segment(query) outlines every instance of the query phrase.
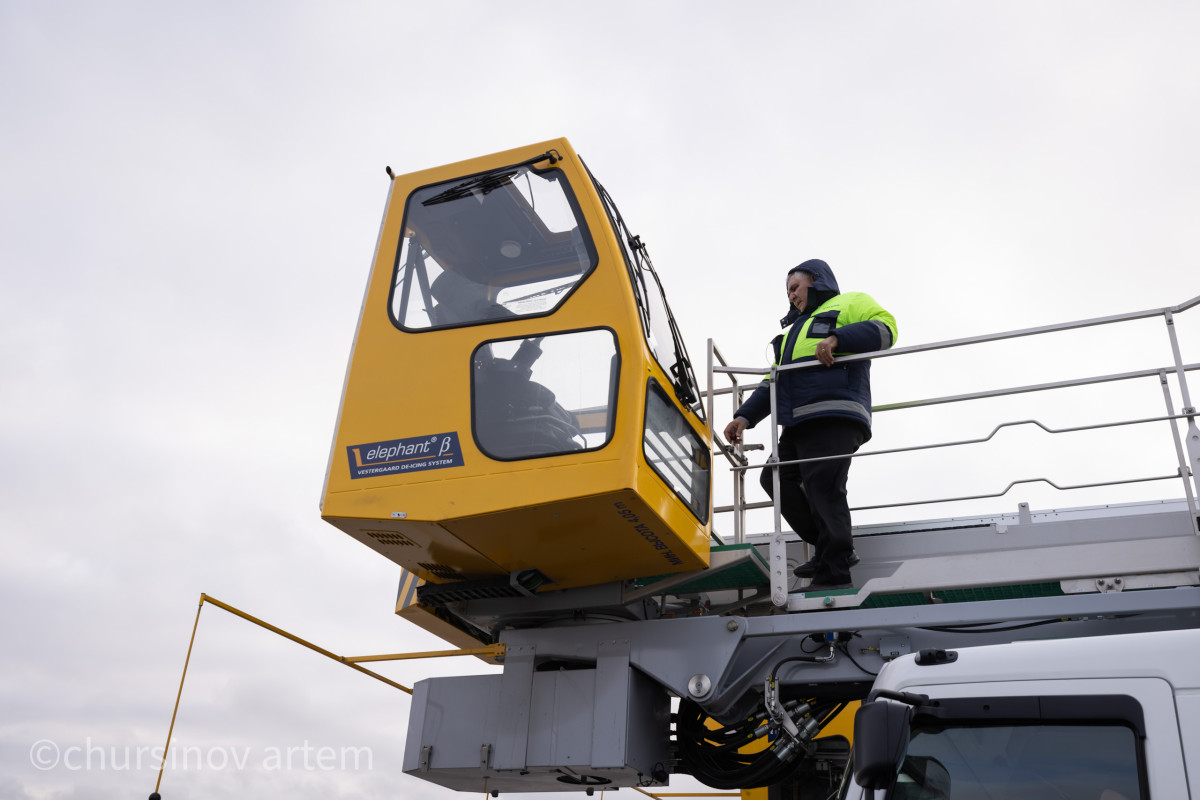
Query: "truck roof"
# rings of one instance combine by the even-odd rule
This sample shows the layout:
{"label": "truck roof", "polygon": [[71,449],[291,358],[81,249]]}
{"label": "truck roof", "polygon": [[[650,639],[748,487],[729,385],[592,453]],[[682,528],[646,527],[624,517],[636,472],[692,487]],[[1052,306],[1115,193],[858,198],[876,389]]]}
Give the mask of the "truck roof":
{"label": "truck roof", "polygon": [[957,660],[921,666],[917,662],[917,654],[901,656],[883,667],[876,682],[876,687],[901,690],[919,686],[1023,680],[1075,680],[1093,678],[1162,678],[1178,689],[1200,689],[1200,628],[1078,638],[1025,641],[956,649]]}

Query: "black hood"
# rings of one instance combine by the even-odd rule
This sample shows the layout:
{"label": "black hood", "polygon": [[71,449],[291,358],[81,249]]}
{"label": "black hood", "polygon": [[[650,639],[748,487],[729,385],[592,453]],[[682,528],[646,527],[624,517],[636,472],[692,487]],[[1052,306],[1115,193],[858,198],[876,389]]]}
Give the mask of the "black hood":
{"label": "black hood", "polygon": [[[808,301],[806,306],[810,312],[840,292],[834,273],[828,264],[820,259],[810,259],[788,270],[788,275],[797,270],[807,272],[813,276],[813,285],[810,289]],[[788,327],[801,317],[801,313],[789,304],[788,314],[780,320],[781,327]]]}

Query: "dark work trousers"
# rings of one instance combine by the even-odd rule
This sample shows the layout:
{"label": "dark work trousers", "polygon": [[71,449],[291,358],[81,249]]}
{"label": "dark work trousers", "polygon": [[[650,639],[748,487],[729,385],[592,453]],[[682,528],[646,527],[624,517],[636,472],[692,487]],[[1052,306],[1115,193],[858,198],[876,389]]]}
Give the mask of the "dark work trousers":
{"label": "dark work trousers", "polygon": [[[847,458],[780,467],[781,507],[782,517],[801,539],[814,547],[813,564],[817,568],[812,583],[824,585],[848,583],[852,582],[848,559],[853,549],[850,514],[847,497],[847,480],[851,459]],[[824,417],[805,421],[785,428],[779,440],[779,460],[784,461],[854,453],[864,441],[866,432],[861,424],[846,418]],[[769,496],[773,497],[772,468],[762,469],[760,481]]]}

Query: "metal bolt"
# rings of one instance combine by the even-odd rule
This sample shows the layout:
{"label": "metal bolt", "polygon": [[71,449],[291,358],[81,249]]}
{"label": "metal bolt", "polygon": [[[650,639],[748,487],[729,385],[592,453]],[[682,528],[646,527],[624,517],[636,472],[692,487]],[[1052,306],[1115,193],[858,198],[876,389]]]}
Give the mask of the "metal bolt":
{"label": "metal bolt", "polygon": [[738,630],[739,626],[738,621],[734,619],[732,619],[727,622],[726,627],[728,631],[733,632]]}

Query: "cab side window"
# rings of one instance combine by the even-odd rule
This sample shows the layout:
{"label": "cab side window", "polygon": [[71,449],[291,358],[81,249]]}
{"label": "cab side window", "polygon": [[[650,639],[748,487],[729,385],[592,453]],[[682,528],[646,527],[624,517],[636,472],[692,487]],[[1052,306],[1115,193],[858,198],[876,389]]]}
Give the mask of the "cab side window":
{"label": "cab side window", "polygon": [[645,426],[643,434],[643,451],[647,462],[701,523],[707,523],[711,464],[710,451],[669,398],[665,390],[653,378],[648,384],[646,397]]}

